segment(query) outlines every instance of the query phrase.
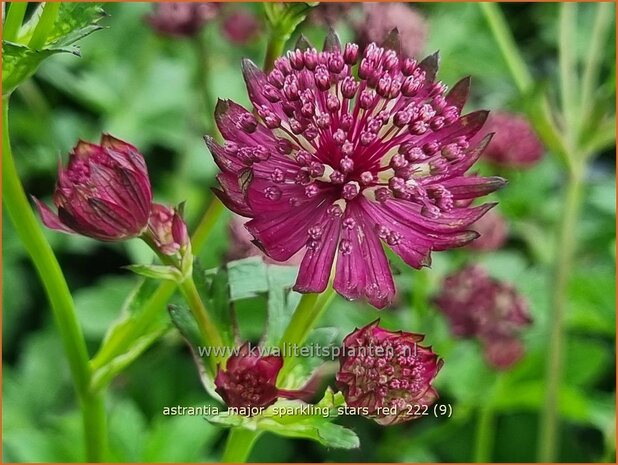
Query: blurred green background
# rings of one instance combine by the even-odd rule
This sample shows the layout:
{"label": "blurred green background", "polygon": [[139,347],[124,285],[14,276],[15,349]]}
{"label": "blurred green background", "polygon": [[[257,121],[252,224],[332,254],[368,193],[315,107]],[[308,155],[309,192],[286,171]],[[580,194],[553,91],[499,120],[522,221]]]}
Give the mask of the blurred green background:
{"label": "blurred green background", "polygon": [[[491,401],[496,416],[493,461],[535,461],[539,411],[544,399],[544,360],[547,350],[549,269],[564,180],[557,158],[548,152],[539,164],[527,171],[501,170],[497,173],[509,179],[508,187],[496,195],[499,211],[509,222],[509,241],[500,251],[480,253],[467,249],[433,254],[432,270],[414,271],[394,259],[399,295],[397,307],[379,313],[368,306],[338,299],[326,315],[322,325],[340,327],[339,338],[380,315],[385,326],[427,333],[427,341],[446,362],[435,382],[442,402],[453,404],[453,418],[431,418],[391,427],[381,427],[364,418],[348,417],[337,420],[359,433],[362,448],[352,451],[328,450],[315,443],[264,435],[253,450],[250,461],[361,462],[394,462],[471,461],[479,409]],[[27,192],[48,201],[53,188],[58,157],[65,156],[79,138],[95,142],[104,131],[138,146],[147,159],[157,202],[177,203],[185,199],[188,223],[194,224],[210,200],[216,167],[201,138],[214,131],[210,115],[217,98],[228,98],[248,106],[239,60],[246,56],[261,64],[267,44],[264,32],[241,46],[221,36],[221,19],[235,9],[245,9],[261,17],[261,4],[230,4],[194,39],[175,39],[157,35],[143,18],[154,9],[149,3],[106,4],[105,28],[80,42],[82,57],[56,56],[44,62],[36,76],[19,88],[12,100],[11,116],[13,152]],[[583,214],[577,230],[578,253],[569,287],[565,375],[561,387],[560,460],[572,462],[615,461],[615,158],[613,149],[599,156],[587,174]],[[78,461],[83,457],[80,420],[65,359],[41,285],[8,219],[3,219],[3,461]],[[170,331],[113,383],[107,398],[112,451],[116,461],[217,461],[226,433],[198,417],[163,417],[163,406],[209,403],[190,356],[175,331]],[[529,302],[534,324],[523,334],[527,354],[515,367],[499,376],[485,364],[479,344],[453,339],[444,318],[430,306],[413,305],[438,291],[442,278],[466,262],[482,263],[494,277],[510,281]],[[521,105],[502,56],[476,4],[418,4],[412,6],[424,16],[429,32],[424,52],[441,51],[440,79],[450,86],[466,74],[473,77],[472,95],[465,109],[518,110]],[[46,231],[73,291],[85,335],[92,354],[138,278],[120,267],[150,259],[150,252],[138,241],[111,245]],[[557,3],[501,5],[524,57],[545,89],[554,87],[557,70]],[[229,239],[227,212],[200,257],[208,268],[225,261]],[[264,322],[263,301],[246,302],[237,307],[245,338],[259,340]],[[580,55],[586,53],[594,5],[579,5]],[[603,69],[608,97],[615,95],[615,39],[613,35],[603,55],[612,66]],[[307,20],[298,29],[320,45],[326,32],[323,22]],[[334,22],[343,41],[354,39],[354,28],[346,21]],[[482,165],[481,172],[496,174],[497,169]]]}

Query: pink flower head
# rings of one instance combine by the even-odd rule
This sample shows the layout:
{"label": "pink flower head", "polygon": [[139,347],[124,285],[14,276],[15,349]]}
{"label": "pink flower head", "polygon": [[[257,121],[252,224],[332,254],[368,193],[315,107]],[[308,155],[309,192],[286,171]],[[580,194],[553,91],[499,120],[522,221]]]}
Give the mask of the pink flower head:
{"label": "pink flower head", "polygon": [[470,248],[481,251],[490,251],[500,249],[506,242],[508,234],[508,227],[504,218],[494,210],[491,210],[470,227],[481,235],[469,244]]}
{"label": "pink flower head", "polygon": [[[418,62],[371,43],[360,57],[357,45],[350,43],[342,49],[335,34],[328,35],[323,53],[309,47],[289,52],[287,56],[278,59],[269,75],[262,72],[248,59],[242,65],[250,98],[256,110],[255,115],[232,101],[219,101],[215,116],[220,131],[226,141],[223,147],[207,136],[205,140],[220,169],[218,197],[234,212],[252,219],[246,225],[260,247],[274,260],[285,261],[305,246],[306,250],[294,290],[301,292],[322,292],[327,286],[336,257],[334,288],[347,299],[364,298],[380,309],[391,303],[396,290],[382,243],[389,245],[408,265],[418,268],[430,264],[430,252],[464,245],[478,235],[467,228],[493,206],[459,207],[455,202],[482,196],[504,185],[504,179],[465,176],[479,156],[488,139],[475,148],[467,142],[481,127],[488,112],[481,111],[459,116],[468,91],[468,79],[462,80],[448,94],[443,83],[433,81],[437,70],[437,54]],[[352,70],[358,63],[358,78]]]}
{"label": "pink flower head", "polygon": [[475,140],[488,133],[495,133],[483,155],[484,159],[498,166],[513,168],[527,168],[533,166],[540,161],[545,151],[544,147],[529,122],[522,116],[505,112],[497,112],[490,115],[484,128],[483,134],[478,135]]}
{"label": "pink flower head", "polygon": [[400,331],[392,332],[378,327],[378,320],[364,327],[356,330],[343,340],[343,354],[340,358],[340,368],[336,376],[337,386],[342,392],[349,407],[361,408],[380,425],[387,425],[400,423],[418,418],[425,407],[434,403],[439,396],[431,384],[443,364],[442,360],[428,347],[418,345],[424,339],[423,335]]}
{"label": "pink flower head", "polygon": [[53,197],[53,202],[57,208],[57,214],[41,201],[34,199],[42,220],[48,228],[63,232],[80,234],[104,241],[118,241],[138,236],[143,233],[147,226],[152,198],[150,182],[144,158],[134,146],[108,135],[102,135],[100,145],[80,141],[70,154],[67,169],[59,166],[57,183]]}
{"label": "pink flower head", "polygon": [[231,42],[237,44],[245,44],[256,37],[260,30],[260,23],[257,17],[251,12],[245,9],[240,9],[234,11],[223,19],[222,26],[222,31],[225,37]]}
{"label": "pink flower head", "polygon": [[453,333],[457,336],[465,338],[478,337],[485,347],[485,355],[489,363],[496,368],[508,368],[523,356],[523,347],[518,338],[521,329],[533,323],[528,311],[528,304],[516,291],[512,286],[491,278],[484,269],[477,265],[470,265],[445,279],[441,290],[435,299],[435,303],[448,319]]}
{"label": "pink flower head", "polygon": [[278,397],[293,398],[301,398],[305,393],[301,391],[292,391],[277,389],[276,381],[283,364],[283,358],[279,356],[261,356],[249,348],[247,343],[239,348],[238,353],[233,355],[227,360],[226,369],[218,368],[215,380],[216,391],[222,398],[227,406],[241,408],[267,407],[275,403]]}
{"label": "pink flower head", "polygon": [[166,255],[172,255],[184,251],[189,244],[189,239],[187,227],[181,215],[177,209],[154,203],[152,208],[148,225],[148,233],[156,248],[162,253]]}
{"label": "pink flower head", "polygon": [[401,40],[402,51],[408,56],[415,56],[422,52],[425,47],[428,31],[428,25],[424,17],[407,3],[363,3],[366,19],[356,27],[361,45],[379,41],[390,33],[393,29],[397,29]]}
{"label": "pink flower head", "polygon": [[160,3],[155,6],[155,11],[146,18],[148,22],[156,32],[160,34],[175,37],[192,37],[199,33],[204,25],[216,17],[219,6],[217,3],[195,2],[193,3]]}

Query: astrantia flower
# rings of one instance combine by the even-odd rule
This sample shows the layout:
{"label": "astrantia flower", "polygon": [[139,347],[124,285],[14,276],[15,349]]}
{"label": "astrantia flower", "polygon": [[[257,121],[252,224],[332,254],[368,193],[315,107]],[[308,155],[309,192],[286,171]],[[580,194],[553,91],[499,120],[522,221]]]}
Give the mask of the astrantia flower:
{"label": "astrantia flower", "polygon": [[503,246],[507,239],[508,229],[505,219],[498,213],[494,209],[485,215],[472,225],[471,228],[481,235],[469,244],[469,247],[476,250],[487,251],[497,250]]}
{"label": "astrantia flower", "polygon": [[147,19],[152,28],[160,34],[175,37],[191,37],[199,33],[203,26],[208,22],[216,17],[217,12],[219,5],[215,3],[197,2],[193,3],[160,3],[155,6],[155,11]]}
{"label": "astrantia flower", "polygon": [[[323,53],[307,46],[290,52],[276,61],[274,70],[265,75],[249,59],[243,62],[244,75],[256,115],[231,101],[219,101],[215,117],[226,144],[219,146],[210,136],[205,139],[220,169],[218,197],[232,210],[251,219],[246,226],[262,249],[275,260],[285,261],[305,246],[306,251],[294,289],[300,292],[322,292],[326,288],[336,256],[334,288],[347,299],[365,298],[378,309],[390,304],[396,291],[382,243],[386,244],[408,264],[416,268],[430,264],[430,251],[462,246],[478,235],[466,228],[494,205],[458,207],[457,201],[474,199],[502,187],[505,180],[464,175],[478,158],[488,139],[475,148],[467,142],[481,127],[488,114],[484,110],[460,116],[468,91],[469,79],[464,79],[447,94],[444,84],[434,81],[438,59],[435,54],[419,63],[371,43],[360,58],[356,44],[348,44],[342,50],[335,35],[328,35]],[[352,68],[360,61],[357,78]]]}
{"label": "astrantia flower", "polygon": [[424,50],[428,31],[428,25],[424,17],[407,3],[388,2],[390,3],[363,3],[363,8],[365,12],[365,20],[358,23],[356,28],[360,43],[365,44],[382,40],[392,30],[396,28],[401,39],[402,51],[409,56],[415,56]]}
{"label": "astrantia flower", "polygon": [[57,184],[53,197],[53,202],[57,208],[57,215],[47,205],[35,199],[43,223],[49,228],[63,232],[80,234],[104,241],[116,241],[138,236],[146,229],[150,212],[152,197],[151,187],[144,158],[134,146],[108,135],[102,135],[100,145],[80,141],[70,154],[67,168],[59,167]]}
{"label": "astrantia flower", "polygon": [[253,351],[245,344],[239,348],[238,354],[231,356],[227,361],[225,370],[218,368],[215,380],[216,391],[222,398],[228,407],[249,408],[260,407],[265,408],[275,403],[278,397],[282,397],[291,399],[303,397],[306,393],[299,391],[280,390],[276,386],[277,377],[283,365],[283,358],[279,356],[261,356]]}
{"label": "astrantia flower", "polygon": [[336,376],[337,385],[344,395],[348,407],[353,407],[365,412],[379,424],[386,425],[399,423],[419,418],[425,407],[432,405],[439,396],[431,384],[444,362],[430,348],[418,345],[425,339],[423,335],[400,331],[393,332],[380,328],[376,321],[347,335],[343,343],[343,354],[340,358],[340,368]]}
{"label": "astrantia flower", "polygon": [[189,244],[189,238],[186,224],[177,209],[167,207],[167,206],[155,203],[152,206],[150,217],[148,224],[148,236],[156,249],[165,255],[173,255],[185,249]]}
{"label": "astrantia flower", "polygon": [[[513,168],[529,168],[540,161],[544,153],[544,147],[529,122],[522,116],[505,112],[495,112],[490,115],[483,130],[483,134],[494,133],[494,136],[484,153],[483,158],[496,165]],[[484,135],[480,133],[475,140]]]}
{"label": "astrantia flower", "polygon": [[497,368],[507,368],[520,359],[523,354],[523,346],[519,338],[521,330],[532,323],[528,310],[528,304],[516,291],[513,287],[490,277],[484,269],[476,265],[471,265],[446,278],[440,292],[435,299],[436,305],[445,315],[449,321],[453,335],[464,338],[477,337],[484,345],[486,358],[491,365]]}
{"label": "astrantia flower", "polygon": [[248,43],[249,41],[257,36],[260,30],[260,23],[255,14],[245,9],[238,9],[224,17],[221,28],[223,34],[230,42],[242,45]]}

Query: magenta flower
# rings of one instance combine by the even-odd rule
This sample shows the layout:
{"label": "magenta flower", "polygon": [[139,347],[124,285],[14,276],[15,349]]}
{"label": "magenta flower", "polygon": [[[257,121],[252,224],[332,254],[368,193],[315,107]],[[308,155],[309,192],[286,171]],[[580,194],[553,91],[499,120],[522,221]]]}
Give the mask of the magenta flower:
{"label": "magenta flower", "polygon": [[504,218],[494,210],[491,210],[471,226],[480,236],[469,244],[470,248],[481,251],[491,251],[499,249],[505,244],[508,234],[508,227]]}
{"label": "magenta flower", "polygon": [[170,208],[160,204],[153,203],[148,225],[148,236],[156,249],[165,255],[173,255],[186,249],[189,244],[189,238],[186,224],[177,209]]}
{"label": "magenta flower", "polygon": [[204,25],[216,17],[219,7],[219,3],[195,2],[193,3],[160,3],[155,6],[155,11],[146,17],[147,21],[155,31],[162,35],[180,38],[190,37],[194,36],[200,32]]}
{"label": "magenta flower", "polygon": [[529,122],[523,116],[505,112],[494,112],[488,119],[482,133],[478,134],[474,141],[488,133],[494,133],[494,136],[484,153],[483,158],[497,166],[512,168],[530,168],[540,161],[545,151],[544,147]]}
{"label": "magenta flower", "polygon": [[151,187],[144,158],[134,146],[108,135],[102,135],[100,145],[80,141],[69,155],[69,161],[66,170],[59,166],[57,183],[53,197],[53,202],[57,208],[57,214],[41,201],[34,199],[43,222],[48,228],[67,233],[75,233],[105,241],[116,241],[139,236],[144,232],[147,226],[152,198]]}
{"label": "magenta flower", "polygon": [[485,356],[489,363],[496,368],[506,369],[519,360],[524,353],[524,349],[519,337],[521,330],[533,322],[528,310],[528,304],[516,291],[512,286],[491,278],[484,269],[477,265],[470,265],[451,275],[445,279],[440,292],[435,299],[436,305],[447,317],[454,335],[464,338],[477,337],[482,343],[485,350]]}
{"label": "magenta flower", "polygon": [[381,425],[395,424],[419,418],[423,412],[439,397],[431,383],[444,363],[430,348],[418,345],[425,339],[423,335],[400,331],[394,332],[380,328],[378,320],[346,336],[343,342],[343,354],[340,358],[340,368],[336,376],[337,385],[345,397],[347,406],[358,409]]}
{"label": "magenta flower", "polygon": [[[443,83],[434,82],[438,57],[434,54],[419,63],[371,43],[360,58],[357,45],[350,43],[342,50],[333,33],[327,39],[323,53],[312,48],[298,49],[277,60],[272,72],[264,74],[249,59],[243,62],[244,77],[257,115],[230,101],[219,101],[215,114],[218,127],[226,142],[222,147],[209,137],[205,140],[220,169],[218,197],[234,212],[252,218],[246,225],[258,244],[273,260],[284,261],[306,246],[295,289],[300,292],[322,292],[326,288],[336,256],[334,288],[347,299],[365,298],[378,309],[390,304],[396,291],[382,243],[386,244],[408,264],[416,268],[429,265],[431,251],[461,246],[478,236],[467,228],[495,204],[459,207],[457,202],[482,196],[503,186],[504,179],[464,175],[479,157],[489,138],[475,148],[468,143],[484,123],[488,112],[480,111],[461,116],[461,108],[467,98],[469,79],[462,80],[448,94]],[[352,69],[360,61],[357,79]]]}
{"label": "magenta flower", "polygon": [[306,393],[302,391],[281,390],[276,387],[277,376],[283,365],[283,358],[279,356],[261,356],[249,348],[248,344],[244,344],[239,351],[228,359],[225,370],[219,367],[215,378],[216,392],[220,395],[228,407],[247,408],[265,408],[276,402],[277,398],[282,397],[292,399],[303,397]]}
{"label": "magenta flower", "polygon": [[258,35],[260,30],[260,22],[256,16],[251,12],[244,9],[238,9],[225,16],[222,23],[221,28],[223,34],[230,42],[242,45],[247,43]]}
{"label": "magenta flower", "polygon": [[386,37],[394,29],[398,30],[401,41],[402,52],[409,56],[415,56],[424,50],[429,28],[424,17],[407,3],[387,2],[389,3],[363,3],[363,8],[365,12],[365,19],[357,24],[355,28],[361,45],[379,41]]}

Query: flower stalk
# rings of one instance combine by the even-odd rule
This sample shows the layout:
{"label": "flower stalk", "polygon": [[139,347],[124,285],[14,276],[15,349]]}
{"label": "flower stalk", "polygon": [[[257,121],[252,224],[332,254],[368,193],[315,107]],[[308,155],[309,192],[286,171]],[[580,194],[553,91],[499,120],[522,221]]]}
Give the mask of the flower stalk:
{"label": "flower stalk", "polygon": [[91,370],[89,366],[86,344],[77,318],[73,299],[59,264],[36,219],[19,178],[14,161],[10,143],[8,117],[9,99],[6,95],[3,100],[2,127],[2,184],[3,202],[7,212],[37,271],[47,294],[69,364],[74,385],[80,401],[86,444],[87,460],[91,462],[103,461],[107,448],[107,429],[103,397],[90,391]]}
{"label": "flower stalk", "polygon": [[247,460],[254,444],[260,435],[260,431],[252,431],[240,428],[232,428],[227,439],[225,448],[222,459],[222,463],[245,463]]}

